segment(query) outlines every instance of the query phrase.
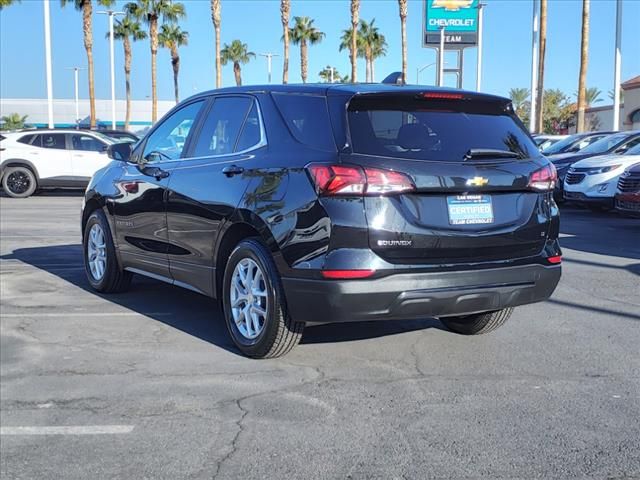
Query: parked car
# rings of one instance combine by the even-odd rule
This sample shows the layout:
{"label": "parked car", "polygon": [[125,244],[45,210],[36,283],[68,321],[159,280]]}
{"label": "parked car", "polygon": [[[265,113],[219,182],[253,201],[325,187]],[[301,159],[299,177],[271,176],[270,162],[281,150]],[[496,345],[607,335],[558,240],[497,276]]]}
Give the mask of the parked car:
{"label": "parked car", "polygon": [[617,187],[617,192],[615,196],[615,207],[617,211],[629,216],[640,217],[640,162],[627,168],[624,173],[620,176]]}
{"label": "parked car", "polygon": [[563,190],[565,177],[571,165],[581,160],[597,156],[624,153],[631,148],[640,143],[640,131],[627,131],[608,135],[598,140],[577,152],[547,156],[553,163],[557,170],[559,181],[555,193],[556,199],[563,199]]}
{"label": "parked car", "polygon": [[543,154],[549,158],[553,158],[550,156],[566,153],[574,153],[579,151],[593,143],[615,132],[611,131],[606,131],[602,132],[587,132],[569,135],[564,139],[557,142],[550,146],[546,147],[542,150]]}
{"label": "parked car", "polygon": [[27,198],[40,188],[85,188],[95,172],[110,162],[106,152],[108,146],[117,143],[112,139],[97,132],[70,130],[31,130],[21,132],[5,133],[0,141],[0,178],[3,189],[10,196],[18,198]]}
{"label": "parked car", "polygon": [[99,129],[98,132],[120,142],[129,142],[133,143],[138,142],[140,138],[136,135],[128,131],[124,130]]}
{"label": "parked car", "polygon": [[588,158],[574,163],[569,169],[564,182],[564,199],[578,204],[582,204],[597,209],[612,209],[614,205],[614,198],[620,177],[627,167],[640,162],[640,143],[622,154],[613,154]]}
{"label": "parked car", "polygon": [[98,292],[124,291],[136,272],[221,299],[230,338],[243,353],[252,357],[273,357],[286,353],[298,342],[305,324],[438,317],[452,330],[464,334],[483,334],[505,323],[516,306],[548,299],[560,279],[559,214],[551,194],[557,177],[551,163],[541,155],[507,99],[473,92],[435,88],[365,84],[361,85],[252,86],[222,89],[194,96],[175,107],[136,145],[111,145],[109,154],[118,161],[97,172],[86,192],[82,221],[84,262],[88,281]]}
{"label": "parked car", "polygon": [[543,151],[547,148],[568,137],[568,135],[554,135],[540,134],[533,137],[536,144],[541,151]]}

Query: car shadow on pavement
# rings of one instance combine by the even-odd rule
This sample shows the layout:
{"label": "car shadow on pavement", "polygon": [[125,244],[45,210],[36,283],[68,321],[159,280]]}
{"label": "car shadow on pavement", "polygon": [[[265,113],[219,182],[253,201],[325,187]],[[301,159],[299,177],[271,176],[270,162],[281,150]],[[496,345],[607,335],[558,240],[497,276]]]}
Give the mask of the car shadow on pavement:
{"label": "car shadow on pavement", "polygon": [[[82,261],[82,248],[80,244],[69,244],[15,249],[12,253],[0,256],[2,271],[7,276],[15,263],[27,264],[47,272],[100,298],[150,318],[236,354],[240,354],[229,337],[219,304],[216,300],[185,289],[139,275],[135,275],[130,290],[124,293],[106,295],[95,292],[87,282]],[[358,322],[343,324],[326,324],[306,327],[301,344],[312,344],[364,340],[430,328],[445,329],[438,320],[427,318],[423,320],[398,321]]]}

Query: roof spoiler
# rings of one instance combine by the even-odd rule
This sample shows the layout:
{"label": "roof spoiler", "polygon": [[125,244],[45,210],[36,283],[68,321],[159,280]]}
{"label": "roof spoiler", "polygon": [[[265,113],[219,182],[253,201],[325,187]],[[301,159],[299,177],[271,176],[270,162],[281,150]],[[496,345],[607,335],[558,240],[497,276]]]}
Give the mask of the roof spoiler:
{"label": "roof spoiler", "polygon": [[402,72],[394,72],[389,75],[383,80],[382,79],[382,84],[390,84],[403,85],[406,83],[404,80]]}

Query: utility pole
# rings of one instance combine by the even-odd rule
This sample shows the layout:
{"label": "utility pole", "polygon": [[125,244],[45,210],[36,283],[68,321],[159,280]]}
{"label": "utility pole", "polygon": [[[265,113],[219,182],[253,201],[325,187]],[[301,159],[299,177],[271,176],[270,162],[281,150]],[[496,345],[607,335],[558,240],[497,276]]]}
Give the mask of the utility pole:
{"label": "utility pole", "polygon": [[76,66],[74,67],[66,67],[67,70],[74,70],[74,81],[75,103],[75,117],[76,127],[78,130],[80,124],[79,103],[79,70],[85,70],[85,68]]}
{"label": "utility pole", "polygon": [[476,91],[480,92],[481,86],[482,69],[483,29],[483,7],[487,5],[480,2],[478,4],[478,31],[477,54],[476,84]]}
{"label": "utility pole", "polygon": [[533,0],[532,31],[532,58],[531,81],[531,87],[530,94],[531,98],[530,105],[529,129],[532,134],[536,129],[536,110],[537,88],[538,57],[539,25],[539,0]]}
{"label": "utility pole", "polygon": [[43,0],[44,14],[45,57],[46,67],[47,98],[48,102],[48,128],[53,129],[54,127],[53,112],[53,100],[52,71],[51,48],[50,14],[50,7],[49,0]]}
{"label": "utility pole", "polygon": [[109,18],[109,31],[110,53],[110,64],[111,86],[111,102],[112,124],[112,129],[116,129],[116,117],[115,94],[115,78],[114,55],[114,16],[119,15],[125,15],[125,12],[118,12],[111,10],[105,11],[98,11],[97,14],[106,14]]}
{"label": "utility pole", "polygon": [[267,58],[268,76],[268,83],[271,84],[272,80],[272,57],[279,57],[280,55],[269,52],[267,53],[260,53],[259,55]]}
{"label": "utility pole", "polygon": [[615,43],[614,66],[614,85],[613,92],[614,96],[613,119],[613,130],[619,130],[620,104],[620,88],[621,66],[621,46],[622,24],[622,0],[616,0],[616,26]]}

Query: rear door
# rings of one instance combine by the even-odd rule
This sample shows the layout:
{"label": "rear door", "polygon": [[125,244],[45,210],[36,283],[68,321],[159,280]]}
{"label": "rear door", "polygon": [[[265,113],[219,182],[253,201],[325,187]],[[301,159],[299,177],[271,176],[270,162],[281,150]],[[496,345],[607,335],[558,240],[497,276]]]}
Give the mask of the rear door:
{"label": "rear door", "polygon": [[63,133],[42,133],[36,135],[31,144],[29,151],[29,158],[37,168],[41,183],[45,185],[49,184],[54,185],[57,183],[63,184],[73,178],[73,170],[71,164],[71,156],[66,144],[66,135]]}
{"label": "rear door", "polygon": [[215,268],[215,248],[219,233],[225,222],[234,212],[250,182],[255,180],[261,174],[254,169],[262,164],[261,159],[265,152],[266,140],[258,103],[252,96],[216,96],[202,122],[202,126],[191,143],[188,155],[174,171],[170,179],[167,209],[168,237],[170,243],[169,258],[171,273],[175,280],[206,294],[213,294],[213,283]]}
{"label": "rear door", "polygon": [[388,261],[400,263],[466,263],[516,258],[538,255],[544,247],[550,225],[549,197],[527,188],[531,174],[547,164],[507,103],[485,97],[414,93],[399,95],[363,95],[352,98],[348,112],[352,151],[342,156],[344,162],[387,169],[407,173],[413,180],[417,188],[415,192],[389,197],[365,197],[370,247]]}
{"label": "rear door", "polygon": [[70,143],[72,168],[75,176],[86,179],[91,178],[96,171],[107,165],[110,161],[106,153],[107,143],[90,134],[84,133],[68,134]]}

